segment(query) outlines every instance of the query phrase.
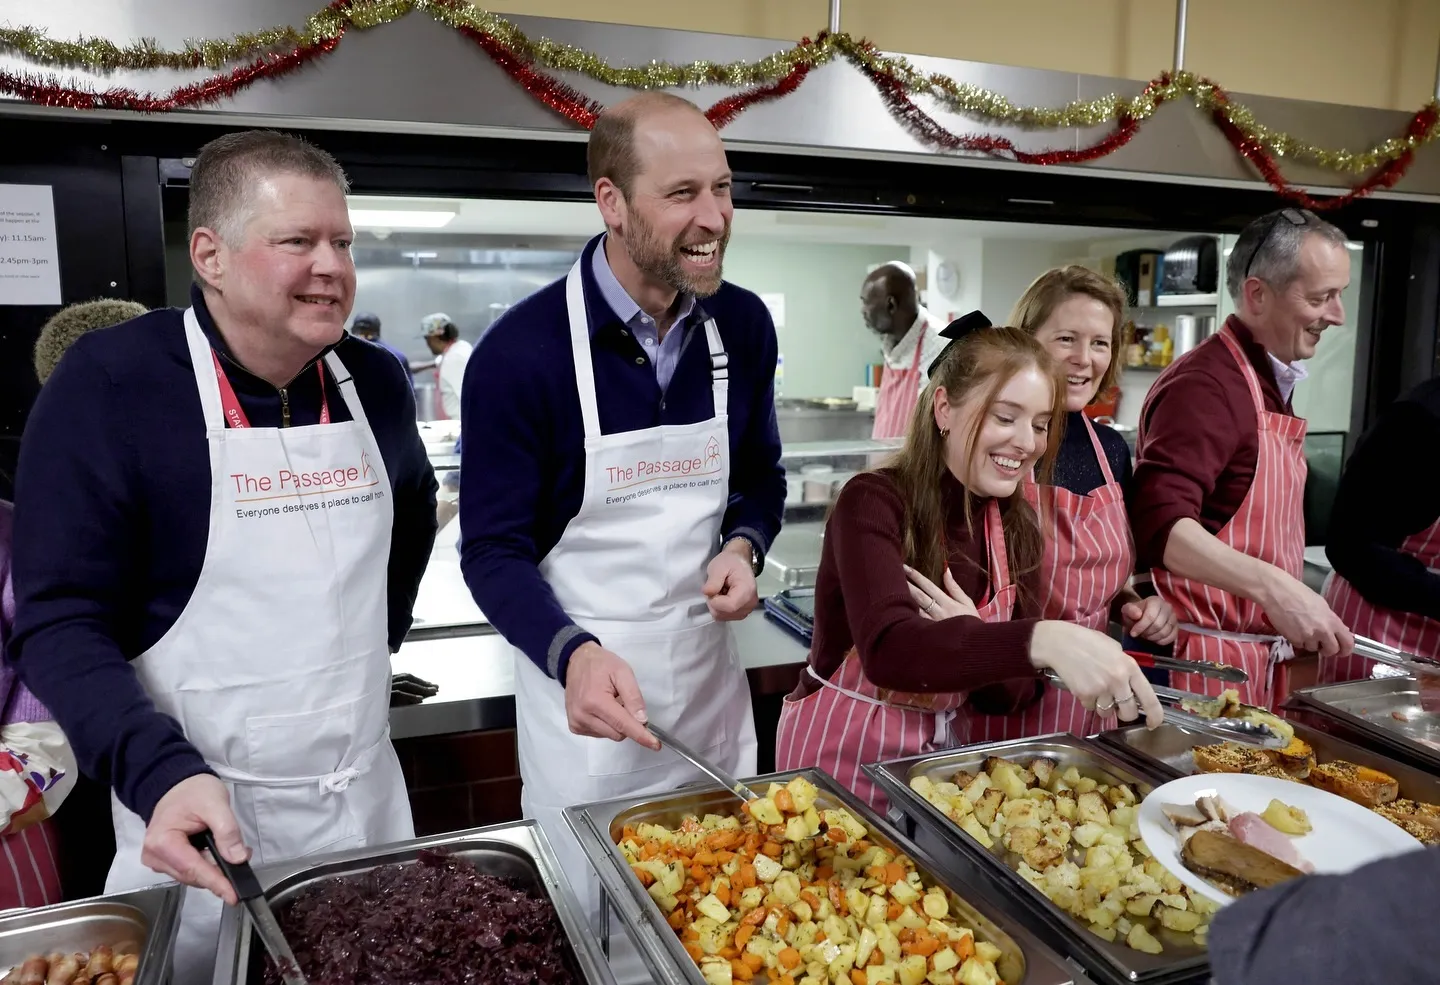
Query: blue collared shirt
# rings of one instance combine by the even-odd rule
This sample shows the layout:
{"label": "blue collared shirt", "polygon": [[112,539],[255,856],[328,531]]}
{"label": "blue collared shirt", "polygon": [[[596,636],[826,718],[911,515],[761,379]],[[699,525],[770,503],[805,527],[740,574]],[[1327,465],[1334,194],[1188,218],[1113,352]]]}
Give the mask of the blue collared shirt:
{"label": "blue collared shirt", "polygon": [[655,369],[657,381],[662,391],[666,390],[674,374],[689,326],[688,321],[696,306],[696,301],[693,295],[680,295],[679,308],[671,328],[661,340],[655,321],[628,294],[611,269],[605,251],[606,235],[593,255],[592,270],[599,292],[619,319],[624,323],[640,343]]}

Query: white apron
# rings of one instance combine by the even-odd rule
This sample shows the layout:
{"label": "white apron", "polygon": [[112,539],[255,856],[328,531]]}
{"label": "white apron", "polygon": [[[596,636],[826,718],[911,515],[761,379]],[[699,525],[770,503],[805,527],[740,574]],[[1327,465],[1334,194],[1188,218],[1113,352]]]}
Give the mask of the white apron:
{"label": "white apron", "polygon": [[[757,746],[748,684],[727,625],[712,620],[702,590],[707,564],[717,551],[722,517],[729,497],[728,362],[713,319],[704,324],[712,367],[714,415],[710,420],[607,435],[601,433],[591,357],[591,340],[578,261],[567,277],[566,290],[570,332],[585,435],[585,489],[582,506],[539,568],[564,612],[633,668],[650,719],[739,777],[755,775]],[[517,737],[524,815],[539,821],[593,922],[598,919],[598,886],[593,871],[562,817],[563,807],[626,795],[668,792],[704,777],[671,751],[652,752],[636,743],[577,736],[568,730],[563,688],[516,650]]]}
{"label": "white apron", "polygon": [[[254,865],[414,837],[407,793],[388,730],[390,666],[387,638],[387,568],[393,512],[388,475],[349,374],[333,351],[323,362],[338,382],[353,421],[282,429],[249,427],[191,310],[185,313],[186,335],[205,418],[212,479],[209,534],[201,574],[189,602],[169,632],[131,664],[158,710],[175,718],[190,741],[225,783]],[[208,890],[189,889],[176,948],[174,982],[209,982],[213,974],[220,904]],[[112,797],[117,854],[106,883],[107,893],[167,881],[139,861],[145,823]],[[226,428],[226,415],[241,426]]]}

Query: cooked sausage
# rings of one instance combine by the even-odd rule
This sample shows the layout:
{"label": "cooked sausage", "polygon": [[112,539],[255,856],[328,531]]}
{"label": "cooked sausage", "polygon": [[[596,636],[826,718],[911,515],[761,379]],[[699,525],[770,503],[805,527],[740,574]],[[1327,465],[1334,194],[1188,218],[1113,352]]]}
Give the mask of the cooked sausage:
{"label": "cooked sausage", "polygon": [[118,985],[133,985],[135,972],[132,970],[120,974],[118,981]]}
{"label": "cooked sausage", "polygon": [[140,948],[138,942],[131,940],[126,940],[113,946],[112,951],[115,956],[119,956],[129,954],[138,954]]}
{"label": "cooked sausage", "polygon": [[111,970],[118,975],[127,971],[134,972],[138,966],[139,956],[133,953],[118,954],[114,960]]}
{"label": "cooked sausage", "polygon": [[33,956],[26,959],[21,967],[19,981],[21,985],[44,985],[49,966],[49,962],[45,957]]}
{"label": "cooked sausage", "polygon": [[101,975],[95,979],[92,985],[118,985],[119,979],[115,974],[107,972]]}
{"label": "cooked sausage", "polygon": [[101,975],[111,972],[113,967],[113,953],[110,947],[106,945],[98,945],[91,953],[82,973],[83,977],[95,978]]}
{"label": "cooked sausage", "polygon": [[81,964],[72,956],[62,956],[59,960],[52,963],[45,981],[45,985],[72,985],[80,970]]}

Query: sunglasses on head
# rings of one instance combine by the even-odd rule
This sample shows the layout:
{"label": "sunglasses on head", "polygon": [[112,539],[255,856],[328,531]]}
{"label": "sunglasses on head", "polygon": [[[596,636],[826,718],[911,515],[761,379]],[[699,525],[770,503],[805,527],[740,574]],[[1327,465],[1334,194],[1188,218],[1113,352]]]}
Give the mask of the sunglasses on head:
{"label": "sunglasses on head", "polygon": [[1291,208],[1284,208],[1273,214],[1262,235],[1248,258],[1243,279],[1248,279],[1257,257],[1267,243],[1282,219],[1294,227],[1305,227],[1309,222],[1307,216],[1298,210]]}

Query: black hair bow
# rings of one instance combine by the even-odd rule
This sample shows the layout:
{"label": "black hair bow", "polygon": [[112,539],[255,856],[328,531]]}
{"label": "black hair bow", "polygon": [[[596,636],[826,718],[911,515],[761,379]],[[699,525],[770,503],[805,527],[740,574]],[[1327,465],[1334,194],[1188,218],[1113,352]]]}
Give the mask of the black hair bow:
{"label": "black hair bow", "polygon": [[927,378],[933,375],[937,368],[959,341],[976,331],[992,327],[992,323],[980,310],[975,310],[953,321],[938,334],[949,341],[929,365],[926,372]]}

